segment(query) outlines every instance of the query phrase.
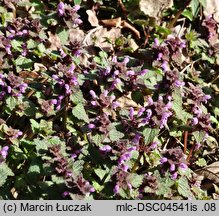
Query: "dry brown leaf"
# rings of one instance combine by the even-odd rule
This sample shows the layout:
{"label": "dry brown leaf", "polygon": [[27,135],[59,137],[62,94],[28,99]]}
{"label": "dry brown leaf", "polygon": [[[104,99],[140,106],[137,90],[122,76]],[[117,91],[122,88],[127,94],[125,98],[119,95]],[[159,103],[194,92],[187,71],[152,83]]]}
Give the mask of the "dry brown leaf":
{"label": "dry brown leaf", "polygon": [[119,18],[112,19],[100,20],[100,23],[108,27],[121,27],[121,21],[122,23],[121,17],[117,17]]}
{"label": "dry brown leaf", "polygon": [[69,37],[70,41],[75,41],[82,42],[84,40],[85,36],[85,34],[82,30],[78,29],[70,29],[69,32]]}
{"label": "dry brown leaf", "polygon": [[90,30],[86,36],[86,37],[84,40],[84,42],[87,46],[94,45],[101,48],[102,49],[107,52],[113,49],[113,45],[106,41],[107,37],[108,38],[113,41],[117,40],[115,39],[121,36],[121,30],[122,29],[113,27],[109,30],[106,29],[108,28],[102,28],[104,27],[100,26],[94,29]]}
{"label": "dry brown leaf", "polygon": [[164,10],[172,7],[173,5],[173,0],[155,0],[157,1],[151,0],[140,0],[139,4],[140,10],[146,14],[147,15],[156,19],[158,19],[161,15],[161,14]]}
{"label": "dry brown leaf", "polygon": [[117,102],[119,102],[121,108],[126,107],[141,108],[142,106],[138,104],[134,101],[133,100],[131,97],[131,92],[128,92],[130,93],[126,96],[122,96],[117,99]]}
{"label": "dry brown leaf", "polygon": [[93,26],[94,27],[99,26],[99,22],[97,17],[95,11],[91,10],[87,10],[86,12],[88,16],[88,20],[92,27]]}
{"label": "dry brown leaf", "polygon": [[217,0],[207,0],[206,3],[205,8],[204,6],[204,10],[203,12],[206,17],[210,15],[214,15],[213,16],[217,23],[218,22],[219,24],[219,1]]}
{"label": "dry brown leaf", "polygon": [[215,162],[203,168],[199,169],[195,171],[198,175],[200,175],[204,176],[204,179],[208,179],[212,181],[214,184],[218,185],[219,183],[219,161],[218,161],[216,162]]}
{"label": "dry brown leaf", "polygon": [[48,40],[50,43],[49,50],[59,50],[57,49],[61,48],[61,43],[60,39],[57,34],[52,34],[49,30],[48,34],[49,36]]}

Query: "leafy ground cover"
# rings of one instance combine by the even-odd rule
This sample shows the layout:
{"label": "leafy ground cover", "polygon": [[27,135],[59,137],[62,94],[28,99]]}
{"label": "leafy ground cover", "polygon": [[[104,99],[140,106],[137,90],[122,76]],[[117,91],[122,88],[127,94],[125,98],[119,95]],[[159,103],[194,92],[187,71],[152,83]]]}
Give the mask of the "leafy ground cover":
{"label": "leafy ground cover", "polygon": [[120,0],[116,1],[86,0],[47,1],[33,0],[0,0],[0,15],[0,195],[1,199],[219,199],[218,153],[219,123],[219,50],[217,1],[212,0],[172,1]]}

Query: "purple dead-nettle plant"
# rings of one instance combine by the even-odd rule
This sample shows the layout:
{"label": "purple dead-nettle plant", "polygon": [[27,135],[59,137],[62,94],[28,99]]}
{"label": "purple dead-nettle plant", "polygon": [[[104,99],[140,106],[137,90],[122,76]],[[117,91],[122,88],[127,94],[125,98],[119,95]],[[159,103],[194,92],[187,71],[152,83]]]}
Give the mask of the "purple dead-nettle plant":
{"label": "purple dead-nettle plant", "polygon": [[164,173],[168,171],[171,173],[172,177],[172,179],[176,179],[178,177],[179,173],[179,169],[183,170],[187,170],[188,166],[187,167],[187,162],[185,158],[186,158],[184,153],[183,152],[180,148],[175,148],[166,150],[162,153],[162,157],[161,157],[160,161],[162,168],[162,172]]}
{"label": "purple dead-nettle plant", "polygon": [[24,94],[28,86],[21,77],[14,75],[13,72],[9,72],[9,74],[8,75],[0,74],[0,88],[1,90],[0,97],[1,101],[6,96],[12,96],[19,97]]}

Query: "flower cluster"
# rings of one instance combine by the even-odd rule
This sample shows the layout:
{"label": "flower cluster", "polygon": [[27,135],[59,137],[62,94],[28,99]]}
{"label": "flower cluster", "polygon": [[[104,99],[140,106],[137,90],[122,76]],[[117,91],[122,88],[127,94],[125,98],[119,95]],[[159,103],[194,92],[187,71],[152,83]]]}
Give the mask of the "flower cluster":
{"label": "flower cluster", "polygon": [[10,73],[6,76],[5,74],[0,74],[0,91],[1,89],[0,96],[0,100],[2,100],[7,96],[13,96],[18,97],[22,95],[26,90],[28,86],[21,77],[14,75],[13,72],[8,72]]}
{"label": "flower cluster", "polygon": [[178,169],[185,170],[188,168],[184,153],[183,152],[180,148],[175,148],[173,149],[169,149],[164,151],[162,154],[163,155],[161,159],[160,158],[160,162],[162,166],[162,171],[164,174],[167,170],[168,171],[171,173],[172,179],[176,179],[178,176]]}
{"label": "flower cluster", "polygon": [[58,5],[57,10],[58,15],[66,21],[70,21],[75,25],[79,25],[82,23],[82,19],[81,21],[79,14],[78,16],[77,12],[80,8],[80,5],[76,5],[72,7],[71,6],[66,4],[62,2],[61,1]]}

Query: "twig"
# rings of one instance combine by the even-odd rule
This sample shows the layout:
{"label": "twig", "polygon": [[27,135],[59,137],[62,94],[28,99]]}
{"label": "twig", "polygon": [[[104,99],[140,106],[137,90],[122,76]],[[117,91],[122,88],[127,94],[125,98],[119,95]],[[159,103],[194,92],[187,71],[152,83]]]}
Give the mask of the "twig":
{"label": "twig", "polygon": [[139,161],[140,163],[141,157],[144,155],[142,154],[144,153],[140,152],[138,157],[133,166],[131,170],[131,173],[134,173],[137,168]]}
{"label": "twig", "polygon": [[184,7],[179,10],[176,14],[175,16],[170,22],[168,26],[169,29],[172,29],[177,21],[178,19],[186,8],[188,8],[186,7],[190,4],[191,0],[189,0],[189,1],[185,3]]}
{"label": "twig", "polygon": [[188,132],[189,131],[185,131],[184,134],[184,154],[186,154],[187,148]]}
{"label": "twig", "polygon": [[125,18],[127,18],[127,16],[128,12],[123,3],[121,0],[118,0],[118,3],[121,8],[121,9],[124,14]]}
{"label": "twig", "polygon": [[190,150],[190,151],[186,160],[188,163],[190,159],[195,148],[196,143],[194,142],[191,149]]}

